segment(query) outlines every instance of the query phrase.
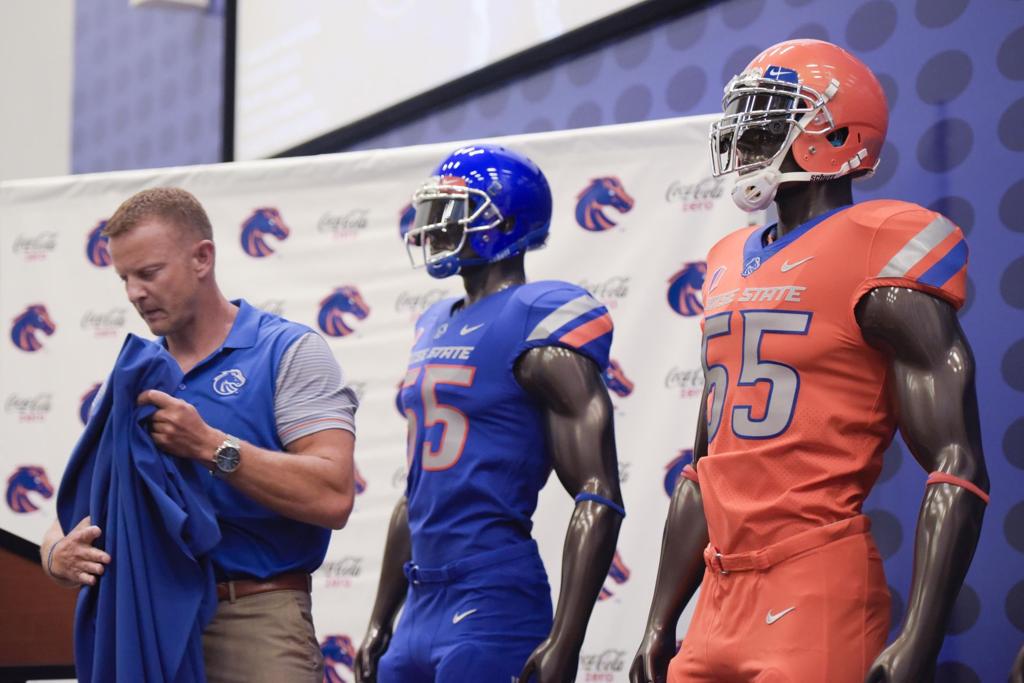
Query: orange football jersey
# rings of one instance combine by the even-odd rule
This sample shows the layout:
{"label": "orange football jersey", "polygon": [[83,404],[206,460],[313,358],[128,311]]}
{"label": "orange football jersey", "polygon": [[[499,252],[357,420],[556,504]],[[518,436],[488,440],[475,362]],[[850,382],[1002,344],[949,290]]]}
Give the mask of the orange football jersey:
{"label": "orange football jersey", "polygon": [[703,356],[707,387],[708,450],[697,466],[711,543],[723,553],[747,552],[775,543],[809,527],[821,526],[856,515],[880,472],[881,456],[895,432],[885,356],[864,342],[855,316],[854,307],[866,292],[880,286],[910,287],[940,297],[959,309],[964,301],[967,249],[961,230],[942,215],[907,202],[877,200],[835,210],[803,225],[765,247],[762,227],[741,229],[724,238],[710,250],[704,287]]}

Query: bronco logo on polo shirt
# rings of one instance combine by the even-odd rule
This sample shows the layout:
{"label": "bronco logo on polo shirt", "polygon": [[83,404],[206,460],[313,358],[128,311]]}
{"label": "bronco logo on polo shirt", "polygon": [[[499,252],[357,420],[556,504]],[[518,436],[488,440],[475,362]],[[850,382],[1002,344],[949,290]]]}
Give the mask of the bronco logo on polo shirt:
{"label": "bronco logo on polo shirt", "polygon": [[246,382],[246,378],[240,369],[233,368],[221,372],[216,375],[213,380],[213,388],[216,393],[222,396],[227,396],[236,394]]}

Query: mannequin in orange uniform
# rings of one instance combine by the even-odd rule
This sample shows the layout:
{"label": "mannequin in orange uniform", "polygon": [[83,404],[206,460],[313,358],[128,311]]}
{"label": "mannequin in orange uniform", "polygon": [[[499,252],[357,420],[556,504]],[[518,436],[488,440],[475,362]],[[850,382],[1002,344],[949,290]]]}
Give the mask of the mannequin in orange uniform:
{"label": "mannequin in orange uniform", "polygon": [[[964,302],[968,250],[960,229],[945,217],[911,203],[889,200],[852,203],[851,179],[874,170],[885,137],[888,114],[883,91],[868,67],[842,49],[822,41],[791,40],[767,49],[726,87],[723,118],[712,126],[713,172],[740,174],[732,197],[743,210],[759,210],[777,201],[779,223],[736,231],[711,248],[704,287],[703,354],[705,385],[692,466],[681,477],[670,506],[654,599],[644,637],[631,670],[631,681],[686,681],[842,682],[930,680],[954,601],[974,552],[987,499],[988,480],[981,451],[972,354],[954,313]],[[882,455],[898,428],[928,477],[918,524],[913,579],[906,617],[894,644],[884,647],[890,624],[889,599],[882,563],[861,508],[881,469]],[[694,617],[679,653],[672,659],[678,615],[698,586],[702,588]]]}

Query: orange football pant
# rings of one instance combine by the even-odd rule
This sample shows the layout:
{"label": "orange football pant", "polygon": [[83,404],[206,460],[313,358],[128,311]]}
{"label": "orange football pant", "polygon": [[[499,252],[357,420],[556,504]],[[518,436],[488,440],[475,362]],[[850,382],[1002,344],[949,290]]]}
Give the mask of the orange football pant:
{"label": "orange football pant", "polygon": [[709,546],[705,553],[706,570],[694,616],[679,653],[669,664],[668,683],[848,683],[862,683],[870,665],[883,648],[890,624],[890,601],[881,558],[870,534],[870,520],[863,515],[799,533],[784,541],[755,552],[722,556]]}

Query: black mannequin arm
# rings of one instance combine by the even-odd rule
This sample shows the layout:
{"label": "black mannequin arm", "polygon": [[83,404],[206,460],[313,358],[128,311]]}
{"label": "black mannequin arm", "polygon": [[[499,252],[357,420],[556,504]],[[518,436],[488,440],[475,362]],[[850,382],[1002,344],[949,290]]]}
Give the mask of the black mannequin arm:
{"label": "black mannequin arm", "polygon": [[377,666],[380,658],[387,649],[393,630],[395,618],[405,599],[408,582],[403,570],[404,563],[411,559],[411,538],[408,524],[407,499],[403,496],[395,507],[390,521],[377,593],[368,628],[356,657],[354,674],[358,683],[372,683],[376,681]]}
{"label": "black mannequin arm", "polygon": [[[703,551],[708,542],[708,534],[699,485],[680,475],[674,490],[663,534],[662,549],[652,603],[642,642],[630,668],[630,683],[661,683],[666,680],[668,663],[676,651],[676,629],[681,613],[701,583],[705,570]],[[707,428],[706,417],[707,387],[701,399],[693,455],[694,466],[707,453]]]}
{"label": "black mannequin arm", "polygon": [[[914,457],[927,472],[942,472],[966,481],[987,492],[990,485],[982,453],[974,374],[974,358],[951,305],[935,297],[907,288],[886,287],[870,291],[858,304],[856,312],[865,340],[891,358],[890,382],[899,427]],[[973,492],[953,484],[928,485],[918,518],[912,583],[906,615],[897,640],[880,654],[868,674],[867,681],[930,680],[942,644],[950,614],[976,548],[985,508],[983,500]]]}
{"label": "black mannequin arm", "polygon": [[[571,497],[585,492],[598,495],[622,506],[610,400],[598,367],[588,358],[565,348],[543,347],[525,352],[515,367],[516,379],[538,404],[543,412],[547,437],[555,472]],[[576,505],[570,520],[563,550],[561,589],[550,635],[527,660],[520,678],[523,683],[533,680],[543,683],[563,683],[574,680],[588,621],[612,561],[622,519],[619,513],[606,505],[592,501],[582,501]]]}

